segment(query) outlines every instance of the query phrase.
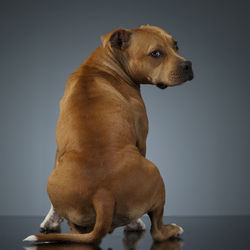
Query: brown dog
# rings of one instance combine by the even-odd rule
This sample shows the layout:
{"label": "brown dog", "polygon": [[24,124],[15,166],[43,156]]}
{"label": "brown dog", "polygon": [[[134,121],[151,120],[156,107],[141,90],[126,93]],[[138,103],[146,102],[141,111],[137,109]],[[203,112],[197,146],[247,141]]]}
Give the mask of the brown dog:
{"label": "brown dog", "polygon": [[175,86],[193,78],[191,62],[178,55],[177,42],[166,32],[158,27],[146,25],[136,29],[129,29],[119,28],[101,37],[103,44],[94,51],[87,59],[68,79],[65,92],[60,104],[60,114],[56,130],[57,150],[54,170],[49,178],[47,186],[48,194],[53,205],[51,211],[52,217],[58,215],[59,219],[66,218],[70,226],[71,234],[57,234],[31,235],[24,240],[31,241],[65,241],[89,243],[97,242],[114,228],[132,223],[138,224],[138,218],[147,213],[151,220],[151,233],[154,241],[163,241],[182,233],[182,228],[174,224],[164,225],[162,219],[165,200],[165,194],[164,183],[157,168],[152,162],[145,158],[146,148],[146,139],[148,131],[148,121],[144,103],[140,93],[140,83],[153,84],[163,89],[169,86]]}

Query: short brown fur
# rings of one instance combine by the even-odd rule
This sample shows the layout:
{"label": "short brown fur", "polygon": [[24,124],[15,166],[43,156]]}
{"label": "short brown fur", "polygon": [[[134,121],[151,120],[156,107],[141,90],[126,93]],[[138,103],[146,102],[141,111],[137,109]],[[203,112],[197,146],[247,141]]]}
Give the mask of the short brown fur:
{"label": "short brown fur", "polygon": [[[64,95],[60,102],[60,113],[56,130],[57,151],[54,170],[48,180],[47,189],[49,197],[56,211],[62,216],[67,219],[71,228],[71,234],[58,234],[36,235],[38,241],[66,241],[90,243],[97,242],[116,227],[125,225],[148,213],[152,222],[151,233],[154,240],[163,241],[178,234],[180,227],[172,225],[163,225],[162,219],[165,200],[165,194],[164,183],[157,168],[152,162],[145,158],[146,150],[146,139],[148,131],[148,120],[144,103],[140,91],[140,84],[155,84],[162,82],[169,86],[177,85],[186,81],[178,70],[178,64],[184,60],[173,47],[174,39],[166,32],[158,27],[146,25],[136,29],[129,29],[119,28],[101,37],[103,44],[94,51],[87,59],[68,79]],[[150,57],[149,52],[160,47],[164,52],[164,56],[157,59]]]}

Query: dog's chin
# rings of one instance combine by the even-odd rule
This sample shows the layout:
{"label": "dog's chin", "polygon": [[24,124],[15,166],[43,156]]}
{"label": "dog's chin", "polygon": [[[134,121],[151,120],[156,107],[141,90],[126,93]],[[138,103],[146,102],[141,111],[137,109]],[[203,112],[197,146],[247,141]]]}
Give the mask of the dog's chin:
{"label": "dog's chin", "polygon": [[157,87],[161,89],[165,89],[169,86],[165,83],[160,82],[156,84]]}
{"label": "dog's chin", "polygon": [[187,76],[179,77],[175,79],[170,79],[173,81],[169,81],[171,82],[167,85],[169,86],[176,86],[181,85],[187,82],[188,81],[190,81],[194,78],[193,73],[188,75]]}
{"label": "dog's chin", "polygon": [[193,78],[193,73],[186,76],[182,76],[177,78],[177,77],[174,79],[170,79],[173,80],[167,83],[160,82],[156,83],[156,86],[161,89],[165,89],[170,86],[170,87],[175,86],[181,85],[188,81],[191,81]]}
{"label": "dog's chin", "polygon": [[185,83],[192,80],[193,78],[193,76],[191,77],[179,79],[173,83],[169,83],[169,85],[167,86],[171,87],[183,85]]}

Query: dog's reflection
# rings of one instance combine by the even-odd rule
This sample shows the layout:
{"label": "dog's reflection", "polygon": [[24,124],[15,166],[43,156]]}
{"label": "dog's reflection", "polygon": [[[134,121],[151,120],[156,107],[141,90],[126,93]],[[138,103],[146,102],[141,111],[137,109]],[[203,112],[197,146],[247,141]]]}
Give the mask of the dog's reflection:
{"label": "dog's reflection", "polygon": [[125,250],[137,250],[139,246],[139,244],[144,237],[145,235],[145,231],[124,231],[123,243],[124,249]]}
{"label": "dog's reflection", "polygon": [[[72,243],[50,243],[48,244],[38,244],[27,247],[24,247],[25,250],[106,250],[99,247],[101,246],[95,245],[82,244]],[[146,233],[143,231],[135,232],[137,231],[128,232],[124,231],[123,239],[122,241],[124,249],[125,250],[137,250],[139,249],[139,245]],[[153,250],[181,250],[183,243],[183,241],[179,239],[172,239],[159,243],[154,242],[151,247],[150,249]],[[112,248],[107,249],[112,250]]]}
{"label": "dog's reflection", "polygon": [[97,245],[86,244],[70,243],[49,243],[47,244],[38,244],[26,247],[23,248],[26,250],[103,250]]}
{"label": "dog's reflection", "polygon": [[[123,242],[124,250],[138,250],[140,242],[141,242],[145,235],[145,231],[137,232],[126,232],[125,230],[124,235]],[[183,243],[184,242],[180,239],[174,238],[176,239],[170,239],[166,241],[157,243],[155,242],[152,244],[151,249],[152,250],[181,250]]]}
{"label": "dog's reflection", "polygon": [[151,249],[152,250],[181,250],[183,245],[183,241],[179,239],[170,239],[168,240],[160,243],[156,243],[156,242],[152,244]]}

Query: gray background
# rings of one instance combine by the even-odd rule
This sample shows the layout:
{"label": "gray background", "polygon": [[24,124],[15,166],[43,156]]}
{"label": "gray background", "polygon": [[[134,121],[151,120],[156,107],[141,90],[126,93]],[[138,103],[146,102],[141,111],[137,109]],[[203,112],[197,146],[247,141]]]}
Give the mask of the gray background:
{"label": "gray background", "polygon": [[135,28],[143,24],[149,24],[159,26],[165,29],[179,41],[180,54],[193,62],[195,79],[182,86],[161,90],[153,86],[141,86],[148,113],[150,130],[147,142],[147,157],[158,166],[166,184],[167,199],[165,215],[250,215],[250,111],[250,85],[249,80],[250,32],[249,4],[245,1],[93,1],[23,1],[1,1],[0,12],[0,71],[0,112],[1,117],[0,130],[0,215],[45,215],[49,207],[49,200],[46,191],[46,182],[53,168],[56,147],[55,138],[55,131],[59,108],[59,101],[63,94],[66,80],[69,74],[74,71],[101,42],[100,36],[118,27]]}

